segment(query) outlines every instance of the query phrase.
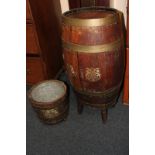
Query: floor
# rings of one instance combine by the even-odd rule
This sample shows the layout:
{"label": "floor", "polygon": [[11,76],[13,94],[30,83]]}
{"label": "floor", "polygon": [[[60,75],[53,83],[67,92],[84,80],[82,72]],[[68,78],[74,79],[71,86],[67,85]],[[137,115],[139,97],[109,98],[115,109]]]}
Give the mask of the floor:
{"label": "floor", "polygon": [[[106,124],[103,124],[101,118],[99,110],[89,107],[85,107],[83,112],[80,116],[77,112],[77,103],[76,98],[71,86],[70,87],[70,109],[69,114],[67,120],[58,124],[54,125],[46,125],[39,121],[29,102],[27,97],[26,110],[27,110],[26,123],[27,132],[26,136],[27,140],[26,139],[27,147],[27,155],[128,155],[129,153],[129,106],[124,106],[121,102],[121,94],[117,104],[114,108],[109,109],[108,114],[108,120]],[[67,79],[65,74],[60,75],[60,80],[65,81],[69,86],[70,84]],[[31,87],[27,86],[27,90]]]}

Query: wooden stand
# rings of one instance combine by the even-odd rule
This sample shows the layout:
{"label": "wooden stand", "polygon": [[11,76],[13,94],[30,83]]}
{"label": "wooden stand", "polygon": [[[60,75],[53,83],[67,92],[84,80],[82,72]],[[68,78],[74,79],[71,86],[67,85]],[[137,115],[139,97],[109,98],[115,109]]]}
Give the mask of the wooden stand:
{"label": "wooden stand", "polygon": [[108,109],[104,109],[102,110],[101,111],[101,115],[103,123],[106,123],[108,116]]}
{"label": "wooden stand", "polygon": [[[105,124],[107,120],[108,116],[108,109],[106,108],[107,109],[102,109],[101,111],[101,115],[103,123]],[[84,106],[84,105],[81,100],[78,100],[77,108],[78,114],[82,114]]]}

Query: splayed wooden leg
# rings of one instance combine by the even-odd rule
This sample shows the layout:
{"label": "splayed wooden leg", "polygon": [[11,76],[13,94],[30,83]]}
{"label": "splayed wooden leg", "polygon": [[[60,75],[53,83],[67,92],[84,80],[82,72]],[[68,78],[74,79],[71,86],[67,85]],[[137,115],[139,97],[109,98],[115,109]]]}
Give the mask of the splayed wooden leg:
{"label": "splayed wooden leg", "polygon": [[111,108],[114,108],[116,106],[117,102],[116,101],[111,104]]}
{"label": "splayed wooden leg", "polygon": [[101,111],[101,115],[103,123],[106,123],[108,115],[108,109],[104,109],[102,110]]}

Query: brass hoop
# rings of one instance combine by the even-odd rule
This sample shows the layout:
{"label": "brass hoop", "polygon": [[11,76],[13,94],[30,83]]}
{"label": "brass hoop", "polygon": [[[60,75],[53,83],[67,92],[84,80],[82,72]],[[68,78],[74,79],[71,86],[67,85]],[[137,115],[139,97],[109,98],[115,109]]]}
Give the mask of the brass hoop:
{"label": "brass hoop", "polygon": [[[73,9],[64,13],[62,16],[62,23],[66,25],[77,26],[103,26],[117,23],[117,10],[115,9],[103,7],[82,7],[84,8]],[[68,15],[73,13],[88,11],[88,10],[93,11],[113,11],[114,13],[113,15],[103,18],[89,19],[85,19],[73,18],[66,15]]]}
{"label": "brass hoop", "polygon": [[123,40],[119,39],[111,43],[100,45],[89,45],[91,46],[85,45],[81,45],[72,43],[66,42],[64,40],[62,41],[63,47],[64,49],[68,49],[70,52],[74,52],[89,53],[99,53],[103,52],[118,51],[116,50],[120,49],[121,45],[121,41]]}
{"label": "brass hoop", "polygon": [[110,97],[116,94],[116,92],[117,94],[119,90],[122,82],[122,80],[119,84],[114,87],[111,88],[103,92],[90,92],[86,91],[88,92],[82,90],[78,90],[74,88],[74,90],[80,94],[91,96],[99,96],[104,97],[102,96],[106,97]]}

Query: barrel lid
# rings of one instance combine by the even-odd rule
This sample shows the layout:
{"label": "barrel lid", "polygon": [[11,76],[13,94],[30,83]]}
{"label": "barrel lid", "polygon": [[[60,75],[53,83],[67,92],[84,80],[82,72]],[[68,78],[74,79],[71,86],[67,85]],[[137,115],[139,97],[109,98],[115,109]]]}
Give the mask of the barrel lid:
{"label": "barrel lid", "polygon": [[116,9],[105,7],[99,7],[93,6],[95,7],[84,7],[80,8],[72,9],[63,13],[62,18],[62,23],[67,25],[76,26],[101,26],[108,25],[112,24],[117,23],[117,15],[118,11]]}
{"label": "barrel lid", "polygon": [[31,103],[32,103],[32,105],[40,107],[45,107],[49,105],[49,106],[55,104],[55,102],[57,102],[61,100],[65,96],[66,92],[66,84],[65,86],[64,82],[57,80],[46,80],[41,82],[40,82],[36,84],[29,90],[28,95],[29,98]]}

